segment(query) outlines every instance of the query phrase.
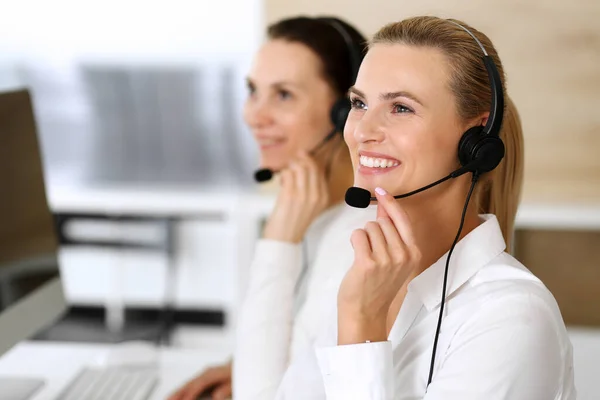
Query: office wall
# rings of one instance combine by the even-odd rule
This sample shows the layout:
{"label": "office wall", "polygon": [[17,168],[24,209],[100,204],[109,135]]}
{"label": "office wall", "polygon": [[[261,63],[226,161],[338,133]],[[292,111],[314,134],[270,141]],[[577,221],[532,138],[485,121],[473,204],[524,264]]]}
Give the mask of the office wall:
{"label": "office wall", "polygon": [[32,92],[37,123],[40,133],[49,185],[136,183],[148,184],[223,185],[253,184],[248,169],[256,165],[256,146],[242,119],[241,111],[246,92],[244,77],[262,34],[262,0],[235,0],[221,3],[210,0],[158,0],[150,2],[139,0],[91,0],[84,2],[73,0],[53,0],[49,2],[0,0],[0,91],[26,85]]}
{"label": "office wall", "polygon": [[597,110],[600,100],[600,2],[596,0],[574,0],[567,2],[496,0],[477,2],[467,0],[449,1],[422,0],[417,2],[380,0],[360,1],[334,0],[300,0],[291,2],[280,0],[265,0],[267,23],[293,14],[334,14],[347,19],[356,25],[365,33],[371,35],[385,23],[415,15],[430,14],[461,19],[488,34],[498,49],[507,73],[508,92],[515,101],[522,115],[525,132],[526,151],[524,201],[549,202],[600,202],[600,114]]}

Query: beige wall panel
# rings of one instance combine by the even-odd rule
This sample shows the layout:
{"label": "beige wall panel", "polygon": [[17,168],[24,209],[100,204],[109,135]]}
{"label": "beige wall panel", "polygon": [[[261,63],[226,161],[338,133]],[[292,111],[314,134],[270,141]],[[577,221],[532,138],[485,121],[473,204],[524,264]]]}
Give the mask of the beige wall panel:
{"label": "beige wall panel", "polygon": [[516,247],[515,256],[522,262],[538,277],[542,280],[555,297],[560,307],[565,322],[570,325],[591,326],[600,327],[600,232],[594,231],[551,231],[517,230],[516,235]]}

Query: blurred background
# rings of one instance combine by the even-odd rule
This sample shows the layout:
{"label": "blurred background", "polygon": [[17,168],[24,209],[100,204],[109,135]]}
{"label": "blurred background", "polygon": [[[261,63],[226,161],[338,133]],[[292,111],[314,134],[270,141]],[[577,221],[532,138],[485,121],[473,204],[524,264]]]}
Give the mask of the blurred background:
{"label": "blurred background", "polygon": [[[26,86],[31,90],[42,147],[49,202],[62,224],[61,273],[71,311],[64,319],[35,339],[83,342],[109,342],[144,336],[167,306],[173,305],[173,347],[230,346],[238,300],[261,220],[271,205],[273,188],[257,188],[251,178],[258,152],[240,114],[246,94],[244,78],[268,24],[287,16],[328,14],[342,17],[370,36],[385,23],[424,13],[460,19],[485,32],[495,44],[506,68],[508,92],[520,110],[525,132],[525,183],[514,254],[545,282],[559,302],[575,348],[577,386],[582,400],[600,398],[595,382],[600,371],[600,112],[600,2],[594,0],[551,2],[544,0],[437,1],[259,0],[192,0],[16,1],[0,0],[0,91]],[[140,249],[139,242],[157,244]]]}

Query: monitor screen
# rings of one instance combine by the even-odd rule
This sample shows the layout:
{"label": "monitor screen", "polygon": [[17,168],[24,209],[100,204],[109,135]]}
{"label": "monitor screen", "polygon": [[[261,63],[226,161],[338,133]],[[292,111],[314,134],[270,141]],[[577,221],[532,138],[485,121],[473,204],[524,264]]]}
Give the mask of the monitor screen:
{"label": "monitor screen", "polygon": [[3,347],[10,347],[10,343],[1,343],[5,341],[21,340],[40,329],[62,310],[62,290],[59,280],[58,253],[58,236],[55,222],[47,201],[44,180],[43,166],[38,139],[29,93],[23,90],[14,92],[0,93],[0,355]]}

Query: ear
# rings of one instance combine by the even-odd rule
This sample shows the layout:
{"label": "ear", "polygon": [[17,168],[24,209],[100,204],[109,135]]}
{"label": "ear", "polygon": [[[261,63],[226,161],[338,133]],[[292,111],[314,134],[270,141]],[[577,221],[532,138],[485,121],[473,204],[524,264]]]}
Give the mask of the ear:
{"label": "ear", "polygon": [[485,112],[485,113],[481,115],[480,120],[480,125],[485,126],[487,123],[489,116],[490,113],[489,112]]}

